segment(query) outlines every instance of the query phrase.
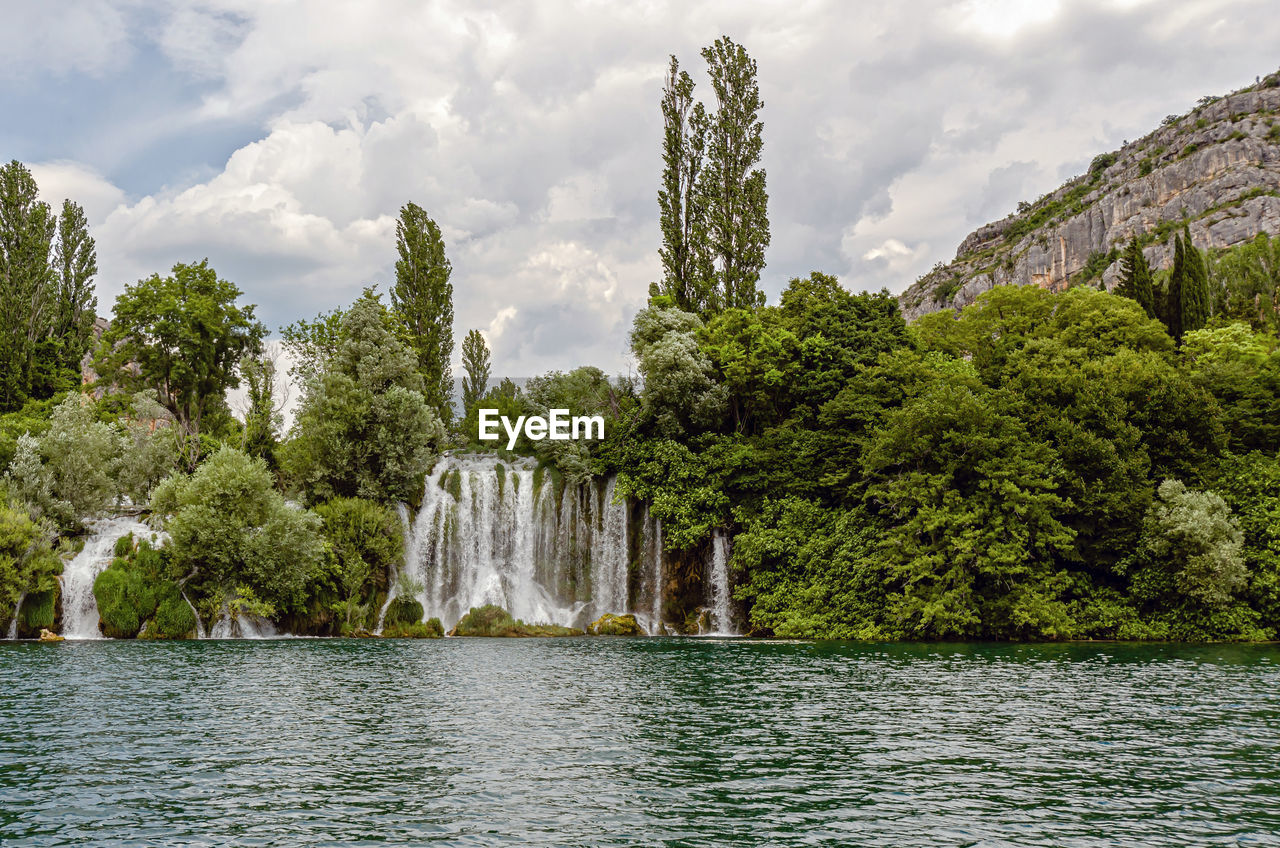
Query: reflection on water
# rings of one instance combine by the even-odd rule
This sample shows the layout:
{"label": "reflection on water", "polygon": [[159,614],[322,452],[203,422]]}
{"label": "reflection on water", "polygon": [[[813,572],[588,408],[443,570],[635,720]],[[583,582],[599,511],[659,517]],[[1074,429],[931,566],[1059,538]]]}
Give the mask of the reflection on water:
{"label": "reflection on water", "polygon": [[156,643],[110,642],[0,645],[0,845],[359,845],[368,844],[535,845],[1280,845],[1280,646],[981,645],[863,645],[667,639],[453,640],[425,642],[320,640]]}

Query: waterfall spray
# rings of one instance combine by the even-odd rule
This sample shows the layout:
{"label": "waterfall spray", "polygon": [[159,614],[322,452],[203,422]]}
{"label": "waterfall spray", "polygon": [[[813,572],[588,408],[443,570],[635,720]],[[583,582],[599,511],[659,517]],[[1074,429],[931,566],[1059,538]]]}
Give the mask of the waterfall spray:
{"label": "waterfall spray", "polygon": [[[443,456],[428,475],[422,505],[412,523],[406,521],[404,563],[399,572],[423,587],[418,597],[424,609],[424,618],[438,617],[448,628],[471,608],[491,603],[528,622],[581,627],[603,613],[638,613],[638,621],[660,613],[660,598],[654,600],[643,572],[633,593],[629,565],[634,541],[647,562],[661,567],[661,543],[657,521],[644,521],[644,539],[632,540],[629,535],[629,511],[625,500],[615,501],[615,480],[563,486],[531,459],[504,460],[494,456]],[[378,623],[400,587],[395,580]],[[651,580],[658,595],[661,591],[660,576]],[[658,628],[655,619],[645,621],[651,633]]]}
{"label": "waterfall spray", "polygon": [[722,531],[715,530],[712,540],[712,555],[709,579],[707,583],[708,590],[707,605],[710,611],[712,631],[709,635],[738,635],[732,623],[731,591],[729,583],[728,562],[730,553],[728,540]]}
{"label": "waterfall spray", "polygon": [[62,635],[69,639],[102,639],[99,627],[99,615],[93,585],[98,575],[109,566],[113,558],[115,543],[124,536],[132,532],[137,537],[149,537],[153,535],[150,528],[134,519],[125,517],[101,520],[93,523],[93,535],[86,541],[83,549],[64,568],[62,579]]}
{"label": "waterfall spray", "polygon": [[27,594],[24,589],[20,594],[15,604],[13,616],[8,628],[6,638],[9,640],[16,640],[18,636],[19,615]]}

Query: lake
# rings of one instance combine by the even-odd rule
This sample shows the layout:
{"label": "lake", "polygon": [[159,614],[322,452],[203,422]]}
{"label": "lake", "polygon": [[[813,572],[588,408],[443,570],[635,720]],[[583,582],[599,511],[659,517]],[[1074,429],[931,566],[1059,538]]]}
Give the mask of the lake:
{"label": "lake", "polygon": [[599,638],[546,640],[334,640],[0,643],[0,843],[6,846],[99,845],[814,845],[925,846],[1280,845],[1280,645],[873,645],[732,640]]}

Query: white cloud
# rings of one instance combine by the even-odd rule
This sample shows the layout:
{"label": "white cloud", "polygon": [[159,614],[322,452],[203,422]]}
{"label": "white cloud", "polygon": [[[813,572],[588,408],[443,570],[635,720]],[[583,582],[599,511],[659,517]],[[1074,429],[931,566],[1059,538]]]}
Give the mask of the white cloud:
{"label": "white cloud", "polygon": [[99,224],[114,210],[126,202],[126,194],[97,172],[77,162],[64,161],[30,164],[30,170],[40,189],[41,198],[48,203],[56,213],[60,210],[63,199],[71,199],[81,205],[91,226]]}
{"label": "white cloud", "polygon": [[[30,39],[54,58],[37,57],[51,87],[74,73],[108,74],[149,39],[187,89],[168,122],[151,115],[137,128],[124,115],[73,162],[46,162],[37,173],[47,197],[68,194],[86,205],[98,240],[103,308],[127,281],[203,256],[244,290],[272,327],[351,301],[363,286],[393,279],[395,214],[410,199],[440,222],[454,268],[456,338],[481,327],[494,345],[494,374],[521,376],[585,363],[624,368],[629,321],[659,274],[656,195],[661,164],[658,101],[668,53],[675,53],[709,96],[699,49],[727,31],[759,61],[773,240],[762,285],[774,296],[789,278],[817,269],[839,274],[850,288],[901,290],[955,247],[968,231],[1049,190],[1100,152],[1137,137],[1205,93],[1219,93],[1274,68],[1280,19],[1248,0],[1178,4],[1030,3],[994,0],[866,5],[817,0],[802,3],[614,4],[567,0],[546,4],[322,0],[216,0],[190,3],[83,3],[64,33],[49,13]],[[198,168],[151,174],[145,190],[113,174],[111,163],[145,136],[182,140],[232,127],[240,134]],[[32,53],[9,33],[0,39],[23,57]],[[1229,31],[1212,28],[1224,16],[1241,22]],[[83,37],[94,26],[101,45]]]}

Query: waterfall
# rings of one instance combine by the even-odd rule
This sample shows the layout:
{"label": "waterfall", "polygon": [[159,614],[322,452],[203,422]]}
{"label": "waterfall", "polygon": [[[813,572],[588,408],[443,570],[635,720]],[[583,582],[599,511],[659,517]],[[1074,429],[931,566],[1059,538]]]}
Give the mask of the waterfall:
{"label": "waterfall", "polygon": [[207,637],[202,621],[198,612],[186,594],[184,590],[180,590],[181,596],[191,610],[195,619],[196,625],[196,639],[206,639]]}
{"label": "waterfall", "polygon": [[6,637],[9,640],[16,640],[18,637],[19,615],[22,605],[26,597],[26,592],[24,589],[20,594],[16,602],[12,619],[9,625]]}
{"label": "waterfall", "polygon": [[[614,501],[615,480],[559,485],[550,471],[527,459],[505,460],[490,455],[443,456],[428,475],[422,505],[412,522],[406,521],[405,560],[400,572],[421,586],[418,597],[428,618],[437,616],[448,629],[471,608],[493,603],[529,623],[547,623],[581,627],[603,613],[634,613],[652,633],[656,628],[649,611],[662,609],[660,599],[650,600],[651,591],[661,592],[660,576],[650,591],[643,573],[633,592],[630,568],[633,547],[638,547],[644,563],[661,563],[661,538],[655,538],[657,521],[644,521],[644,539],[630,539],[628,504]],[[394,581],[387,605],[399,587]]]}
{"label": "waterfall", "polygon": [[131,517],[120,517],[92,522],[92,535],[87,539],[81,552],[65,565],[62,577],[62,635],[69,639],[95,639],[102,638],[99,626],[99,617],[93,585],[98,575],[111,564],[116,541],[131,532],[138,538],[152,536],[150,528]]}
{"label": "waterfall", "polygon": [[228,606],[224,604],[218,619],[211,627],[207,639],[265,639],[274,638],[280,635],[270,620],[260,616],[243,613],[233,617]]}
{"label": "waterfall", "polygon": [[707,605],[710,612],[712,631],[709,635],[738,635],[733,626],[728,567],[729,553],[729,542],[721,530],[715,530],[712,540],[712,554],[709,579],[707,583],[708,594]]}
{"label": "waterfall", "polygon": [[662,530],[660,522],[650,515],[647,505],[644,512],[644,542],[641,553],[644,568],[640,589],[640,599],[644,609],[644,613],[637,613],[637,618],[643,628],[652,635],[664,635],[665,629],[662,620],[662,612],[665,587],[662,548]]}

